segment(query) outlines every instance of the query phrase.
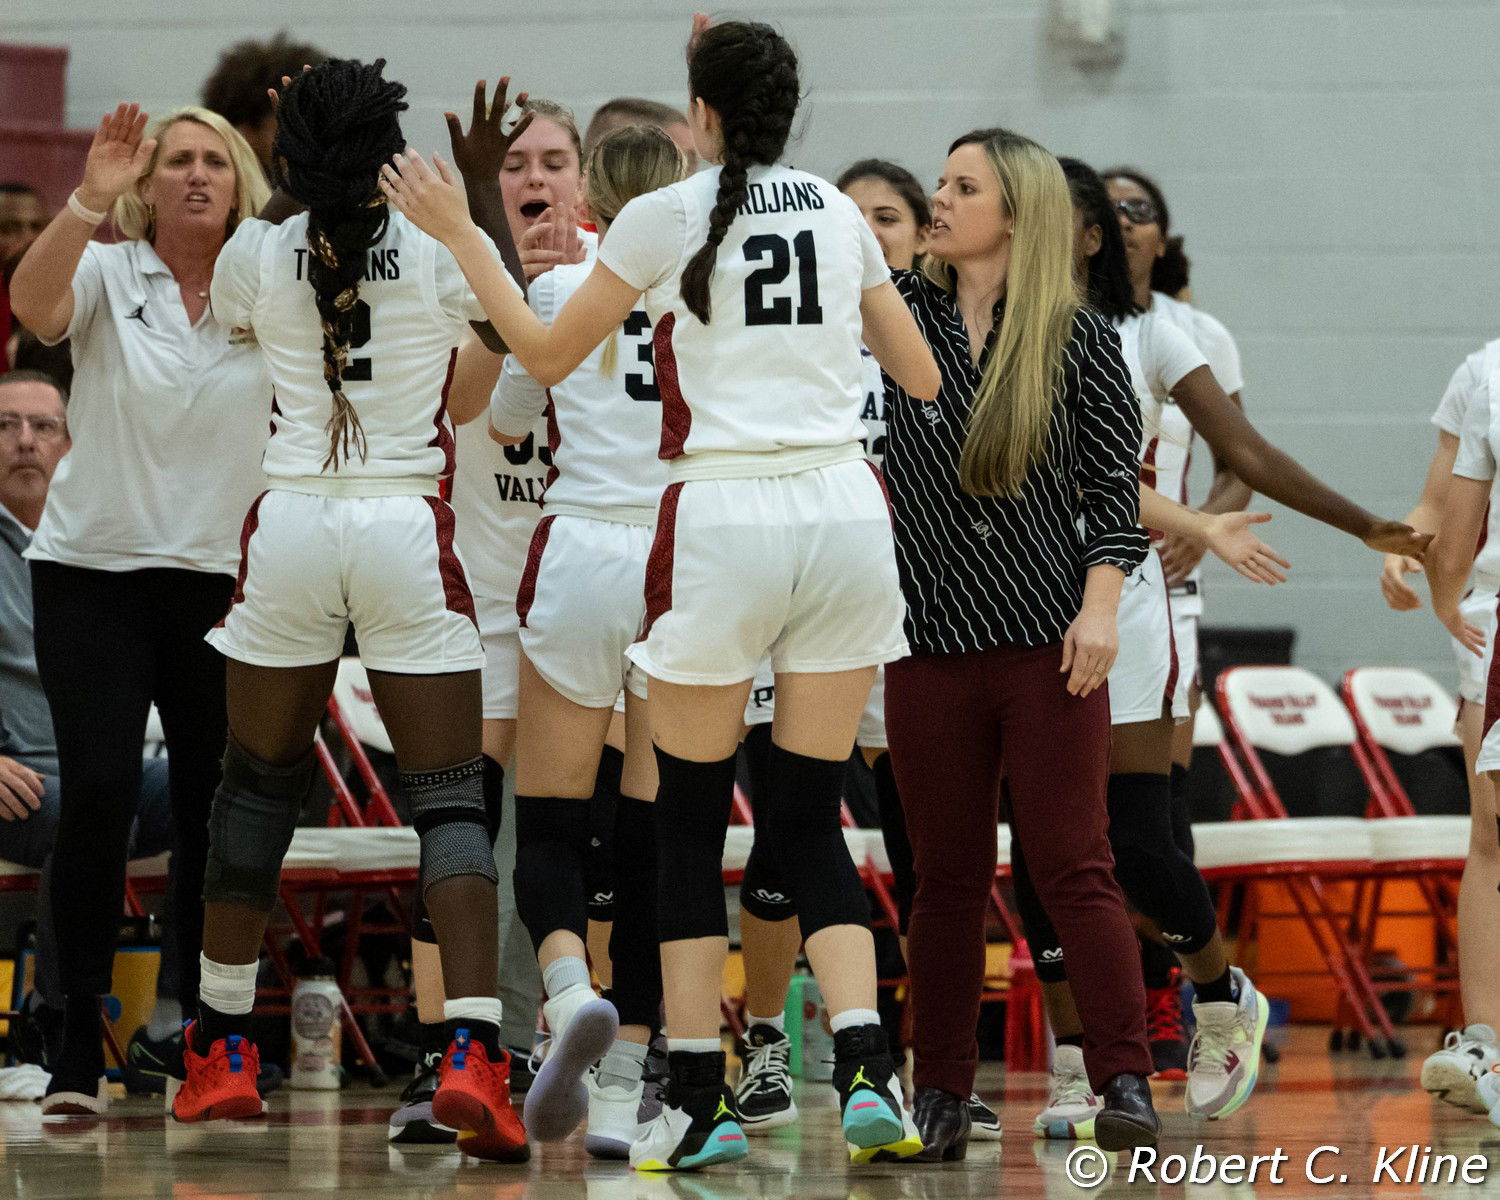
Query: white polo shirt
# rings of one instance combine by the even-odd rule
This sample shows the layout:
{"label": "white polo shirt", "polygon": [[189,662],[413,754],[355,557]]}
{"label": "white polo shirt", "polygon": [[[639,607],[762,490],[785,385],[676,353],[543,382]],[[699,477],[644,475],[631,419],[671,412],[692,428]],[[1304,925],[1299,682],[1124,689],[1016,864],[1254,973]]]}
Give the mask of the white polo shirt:
{"label": "white polo shirt", "polygon": [[51,480],[46,507],[26,557],[109,571],[165,567],[233,574],[239,561],[239,535],[248,506],[265,485],[260,465],[271,408],[271,385],[257,346],[248,337],[236,337],[208,311],[190,326],[176,280],[148,242],[131,241],[110,245],[92,243],[86,248],[72,282],[74,309],[67,331],[76,370],[67,417],[73,444]]}

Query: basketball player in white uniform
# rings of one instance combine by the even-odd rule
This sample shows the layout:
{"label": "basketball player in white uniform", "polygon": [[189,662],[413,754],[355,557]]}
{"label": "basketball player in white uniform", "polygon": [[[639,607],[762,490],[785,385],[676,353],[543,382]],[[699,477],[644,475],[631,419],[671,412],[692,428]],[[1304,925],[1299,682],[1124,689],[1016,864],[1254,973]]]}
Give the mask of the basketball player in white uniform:
{"label": "basketball player in white uniform", "polygon": [[412,154],[387,171],[385,186],[394,203],[451,244],[514,354],[543,385],[559,382],[644,299],[655,326],[656,368],[663,406],[663,454],[671,463],[647,577],[648,631],[629,656],[650,678],[652,727],[661,779],[656,812],[662,861],[673,863],[659,912],[671,1071],[662,1113],[631,1148],[637,1168],[690,1168],[743,1157],[746,1149],[718,1047],[720,977],[727,947],[720,864],[745,701],[759,661],[769,650],[777,675],[771,830],[794,890],[808,950],[833,1015],[841,1122],[855,1158],[903,1157],[920,1151],[875,1011],[875,972],[865,899],[840,831],[841,777],[876,666],[906,652],[889,517],[877,472],[861,459],[859,329],[885,369],[919,398],[937,394],[937,367],[893,286],[875,240],[854,205],[822,179],[778,166],[799,95],[795,58],[785,40],[767,26],[733,22],[699,32],[690,48],[693,135],[703,157],[722,166],[630,202],[615,221],[595,269],[549,329],[489,275],[460,193]]}
{"label": "basketball player in white uniform", "polygon": [[[398,120],[405,88],[381,77],[383,65],[334,59],[291,80],[281,101],[276,149],[291,197],[309,209],[277,226],[258,219],[242,223],[218,260],[210,294],[218,319],[255,336],[275,384],[276,400],[263,466],[271,485],[246,516],[238,581],[229,613],[208,639],[229,659],[230,741],[212,818],[200,1013],[186,1040],[187,1081],[173,1102],[181,1120],[259,1114],[255,1049],[245,1036],[255,993],[256,962],[286,849],[317,768],[312,742],[351,623],[401,769],[402,786],[422,843],[421,891],[438,935],[450,999],[445,1004],[449,1045],[432,1105],[435,1120],[457,1130],[464,1149],[487,1158],[524,1158],[526,1137],[509,1101],[508,1059],[500,1044],[496,978],[496,878],[481,780],[479,644],[471,592],[453,540],[454,514],[438,493],[453,468],[453,440],[443,408],[460,335],[484,313],[449,251],[382,203],[376,183],[380,160],[404,143]],[[499,269],[494,244],[484,237],[484,256]],[[496,285],[521,293],[502,269]]]}
{"label": "basketball player in white uniform", "polygon": [[[1500,976],[1493,965],[1495,938],[1500,935],[1500,836],[1500,817],[1492,775],[1476,765],[1495,717],[1487,704],[1496,627],[1497,586],[1500,582],[1500,540],[1493,535],[1500,512],[1493,499],[1479,526],[1469,587],[1458,603],[1459,619],[1482,634],[1483,646],[1476,654],[1468,639],[1452,641],[1458,668],[1460,705],[1458,726],[1469,777],[1472,834],[1459,899],[1459,968],[1465,1027],[1447,1034],[1444,1046],[1424,1060],[1420,1078],[1423,1089],[1449,1103],[1473,1111],[1488,1111],[1491,1104],[1479,1095],[1476,1083],[1499,1062]],[[1500,340],[1493,340],[1470,355],[1457,367],[1431,420],[1440,430],[1420,500],[1407,519],[1418,528],[1440,531],[1438,541],[1449,545],[1449,523],[1458,519],[1458,497],[1489,477],[1481,433],[1493,419],[1493,397],[1500,392]],[[1403,577],[1422,568],[1417,561],[1388,555],[1380,586],[1390,606],[1398,612],[1421,608],[1421,599]]]}

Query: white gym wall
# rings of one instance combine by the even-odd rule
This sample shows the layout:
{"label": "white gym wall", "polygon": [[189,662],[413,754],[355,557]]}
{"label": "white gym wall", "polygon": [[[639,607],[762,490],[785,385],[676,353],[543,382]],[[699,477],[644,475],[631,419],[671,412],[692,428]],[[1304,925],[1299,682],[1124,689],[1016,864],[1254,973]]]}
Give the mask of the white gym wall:
{"label": "white gym wall", "polygon": [[[939,6],[887,0],[768,0],[721,15],[750,15],[779,22],[801,53],[807,96],[793,162],[826,175],[867,154],[897,159],[930,182],[952,137],[976,125],[1006,124],[1098,166],[1133,162],[1161,179],[1192,261],[1195,298],[1233,330],[1245,356],[1247,406],[1262,430],[1321,476],[1380,513],[1399,518],[1413,504],[1436,436],[1427,421],[1455,364],[1500,330],[1500,135],[1500,4],[1492,0],[1119,0],[1111,6],[1124,51],[1117,67],[1083,69],[1047,36],[1048,0],[948,0]],[[182,0],[6,0],[0,40],[69,46],[69,123],[86,127],[119,99],[139,100],[153,112],[192,100],[224,44],[284,28],[335,53],[367,58],[383,54],[412,93],[408,133],[421,150],[445,147],[440,110],[463,105],[475,78],[510,72],[519,86],[572,105],[584,123],[601,100],[623,93],[685,103],[684,42],[693,5],[679,0],[563,0],[527,5],[470,0],[324,2]],[[1294,582],[1272,592],[1211,570],[1208,623],[1296,626],[1298,661],[1330,678],[1357,663],[1410,663],[1451,679],[1446,641],[1427,614],[1390,615],[1378,593],[1379,558],[1343,536],[1279,511],[1266,536],[1294,561]]]}

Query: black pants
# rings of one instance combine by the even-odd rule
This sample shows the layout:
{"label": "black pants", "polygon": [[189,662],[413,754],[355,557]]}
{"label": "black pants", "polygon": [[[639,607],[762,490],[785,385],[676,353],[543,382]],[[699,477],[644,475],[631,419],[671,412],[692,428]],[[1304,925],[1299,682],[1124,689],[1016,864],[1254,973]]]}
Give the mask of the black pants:
{"label": "black pants", "polygon": [[128,839],[142,785],[142,748],[150,704],[158,707],[167,746],[174,823],[172,917],[178,924],[179,996],[186,1013],[196,1005],[203,920],[203,879],[208,847],[208,813],[219,778],[227,733],[224,658],[202,638],[226,612],[235,582],[231,576],[168,568],[114,572],[32,562],[36,658],[56,733],[61,781],[61,814],[53,863],[53,917],[58,941],[61,983],[66,996],[105,994],[110,988],[115,940],[122,911]]}

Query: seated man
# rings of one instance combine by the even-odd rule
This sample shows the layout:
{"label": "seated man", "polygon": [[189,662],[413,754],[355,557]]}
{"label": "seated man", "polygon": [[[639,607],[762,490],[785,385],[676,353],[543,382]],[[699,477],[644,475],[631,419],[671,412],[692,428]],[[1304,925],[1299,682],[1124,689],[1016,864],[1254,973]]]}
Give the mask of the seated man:
{"label": "seated man", "polygon": [[[60,1036],[62,996],[51,916],[49,864],[60,811],[57,751],[47,701],[39,681],[33,646],[32,592],[28,567],[21,557],[41,516],[52,475],[70,446],[66,422],[66,397],[53,379],[38,372],[19,370],[0,376],[0,859],[43,872],[38,897],[35,988],[15,1039],[28,1057],[48,1063],[47,1041]],[[156,1004],[149,1024],[131,1043],[129,1083],[162,1091],[164,1079],[154,1087],[142,1074],[160,1073],[161,1046],[180,1032],[181,1018],[173,975],[172,922],[166,919]],[[146,760],[130,851],[133,858],[151,857],[171,849],[171,820],[166,759]]]}

